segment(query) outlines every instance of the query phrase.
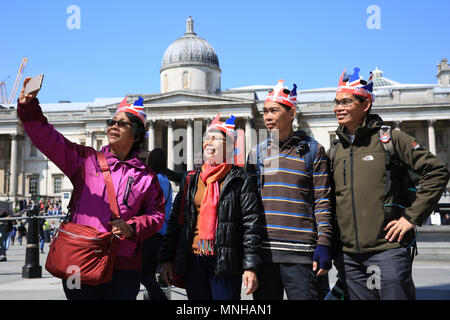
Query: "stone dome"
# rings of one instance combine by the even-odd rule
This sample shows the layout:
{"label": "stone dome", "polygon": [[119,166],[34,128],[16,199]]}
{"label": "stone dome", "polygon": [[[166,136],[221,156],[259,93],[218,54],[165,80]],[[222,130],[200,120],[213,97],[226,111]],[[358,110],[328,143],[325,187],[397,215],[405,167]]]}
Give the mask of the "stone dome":
{"label": "stone dome", "polygon": [[190,16],[186,23],[186,33],[180,38],[176,40],[168,47],[163,56],[162,63],[161,72],[167,69],[185,66],[205,66],[220,71],[220,69],[217,54],[211,45],[205,40],[197,36],[193,29],[193,20]]}
{"label": "stone dome", "polygon": [[382,87],[387,86],[399,85],[399,83],[395,81],[385,77],[383,77],[383,72],[376,67],[377,68],[373,71],[372,72],[373,76],[373,80],[374,88]]}

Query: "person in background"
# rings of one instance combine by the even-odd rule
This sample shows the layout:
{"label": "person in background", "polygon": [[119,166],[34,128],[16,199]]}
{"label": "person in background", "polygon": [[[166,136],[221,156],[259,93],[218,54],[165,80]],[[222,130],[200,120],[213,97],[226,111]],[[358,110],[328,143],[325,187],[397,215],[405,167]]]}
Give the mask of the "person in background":
{"label": "person in background", "polygon": [[17,233],[17,226],[15,220],[13,223],[12,230],[10,236],[10,241],[13,246],[15,244],[15,240]]}
{"label": "person in background", "polygon": [[166,164],[166,155],[163,149],[159,148],[154,148],[149,154],[147,158],[147,165],[157,174],[158,180],[163,192],[165,203],[165,219],[163,227],[154,235],[144,241],[142,250],[143,252],[142,283],[145,287],[148,293],[149,300],[167,300],[167,297],[162,290],[156,279],[156,274],[158,267],[158,256],[162,241],[167,229],[167,224],[171,210],[172,204],[172,189],[171,184],[166,174],[167,165]]}
{"label": "person in background", "polygon": [[25,235],[26,237],[26,232],[27,232],[25,227],[22,221],[20,221],[18,227],[18,239],[19,245],[22,245],[22,240]]}
{"label": "person in background", "polygon": [[[3,261],[7,261],[6,253],[7,249],[6,245],[8,237],[10,230],[12,230],[12,222],[10,221],[0,221],[0,262]],[[9,216],[7,211],[5,210],[0,214],[0,218],[8,218]]]}

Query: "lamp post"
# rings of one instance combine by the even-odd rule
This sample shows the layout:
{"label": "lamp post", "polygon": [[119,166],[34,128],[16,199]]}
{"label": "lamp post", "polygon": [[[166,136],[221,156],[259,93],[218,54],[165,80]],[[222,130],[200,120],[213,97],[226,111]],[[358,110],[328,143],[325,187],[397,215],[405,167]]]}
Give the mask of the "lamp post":
{"label": "lamp post", "polygon": [[39,264],[39,224],[37,216],[39,215],[39,208],[34,202],[30,206],[27,211],[27,215],[29,218],[29,229],[27,235],[27,242],[26,251],[25,264],[22,268],[22,278],[42,278],[42,268]]}

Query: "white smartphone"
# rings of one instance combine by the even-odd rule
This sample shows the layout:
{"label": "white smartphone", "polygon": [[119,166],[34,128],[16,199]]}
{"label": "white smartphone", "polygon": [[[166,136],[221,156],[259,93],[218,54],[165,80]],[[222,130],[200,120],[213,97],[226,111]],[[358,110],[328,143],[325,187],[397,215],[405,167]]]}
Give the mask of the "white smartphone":
{"label": "white smartphone", "polygon": [[45,74],[40,74],[40,75],[33,77],[27,84],[25,89],[25,93],[26,95],[33,92],[40,90],[42,86],[44,75]]}

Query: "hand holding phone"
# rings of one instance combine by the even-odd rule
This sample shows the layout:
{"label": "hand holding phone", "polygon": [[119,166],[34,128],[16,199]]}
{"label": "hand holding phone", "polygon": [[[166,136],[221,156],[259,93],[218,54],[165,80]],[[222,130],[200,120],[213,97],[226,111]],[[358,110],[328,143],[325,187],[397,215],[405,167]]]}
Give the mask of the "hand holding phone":
{"label": "hand holding phone", "polygon": [[44,76],[44,74],[41,74],[37,76],[32,78],[27,84],[25,88],[25,95],[27,95],[36,91],[38,91],[41,89]]}
{"label": "hand holding phone", "polygon": [[19,103],[24,104],[28,103],[29,102],[34,98],[36,97],[40,89],[41,89],[44,75],[42,74],[33,78],[29,77],[28,77],[24,80],[22,89],[20,93],[19,99]]}

